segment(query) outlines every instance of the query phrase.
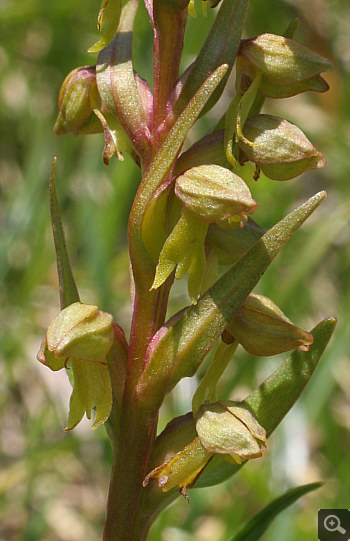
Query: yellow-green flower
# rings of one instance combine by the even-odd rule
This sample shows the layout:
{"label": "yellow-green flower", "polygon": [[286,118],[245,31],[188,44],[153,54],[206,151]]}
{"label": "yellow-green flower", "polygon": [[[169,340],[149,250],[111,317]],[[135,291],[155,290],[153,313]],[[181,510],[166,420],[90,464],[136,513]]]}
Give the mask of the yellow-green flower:
{"label": "yellow-green flower", "polygon": [[66,430],[74,428],[81,420],[85,414],[90,420],[92,409],[96,410],[93,429],[108,420],[112,404],[112,394],[110,378],[106,358],[112,346],[114,337],[113,324],[113,317],[109,314],[101,311],[95,306],[76,302],[63,309],[49,326],[39,352],[37,356],[38,360],[54,371],[64,368],[71,371],[73,390],[71,395],[69,416]]}

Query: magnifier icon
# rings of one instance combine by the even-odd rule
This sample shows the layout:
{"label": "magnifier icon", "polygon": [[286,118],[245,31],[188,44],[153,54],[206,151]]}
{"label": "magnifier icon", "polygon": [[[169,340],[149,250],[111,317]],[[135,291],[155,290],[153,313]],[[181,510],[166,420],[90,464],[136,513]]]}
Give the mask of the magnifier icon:
{"label": "magnifier icon", "polygon": [[337,531],[342,534],[346,534],[346,530],[341,526],[339,517],[335,515],[328,515],[324,520],[324,525],[325,529],[331,532],[333,532]]}

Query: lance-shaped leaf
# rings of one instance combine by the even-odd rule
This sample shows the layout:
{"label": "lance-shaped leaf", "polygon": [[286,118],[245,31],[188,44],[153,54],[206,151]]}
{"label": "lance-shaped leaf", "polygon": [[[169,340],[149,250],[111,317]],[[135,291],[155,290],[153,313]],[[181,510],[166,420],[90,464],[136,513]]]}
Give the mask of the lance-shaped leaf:
{"label": "lance-shaped leaf", "polygon": [[[269,437],[298,399],[311,377],[334,331],[336,322],[335,318],[331,317],[322,321],[310,331],[315,341],[306,352],[295,350],[289,358],[268,378],[254,391],[246,398],[243,402],[250,410],[259,423],[265,428],[268,437]],[[240,466],[227,463],[220,457],[214,456],[196,483],[196,488],[211,486],[222,482],[240,470]]]}
{"label": "lance-shaped leaf", "polygon": [[322,483],[313,483],[306,485],[297,487],[288,491],[281,496],[277,498],[256,514],[245,524],[243,526],[232,539],[232,541],[257,541],[260,539],[276,516],[284,510],[296,502],[300,498],[306,494],[322,486]]}
{"label": "lance-shaped leaf", "polygon": [[165,326],[160,329],[151,342],[146,355],[144,371],[138,386],[138,393],[143,394],[147,403],[151,402],[160,405],[166,392],[170,391],[180,379],[193,375],[207,353],[213,346],[225,327],[251,291],[274,258],[290,238],[319,205],[326,196],[326,192],[320,192],[287,216],[267,232],[261,238],[251,249],[200,298],[197,304],[185,310],[181,317],[177,316]]}
{"label": "lance-shaped leaf", "polygon": [[[152,259],[145,248],[142,237],[142,221],[148,205],[153,195],[165,179],[176,157],[179,152],[189,130],[195,122],[208,99],[222,79],[227,70],[227,65],[222,65],[215,72],[211,74],[190,102],[173,126],[153,160],[145,175],[144,179],[135,198],[129,219],[129,245],[133,267],[135,281],[149,282],[146,287],[150,288],[152,284],[154,276],[154,263]],[[140,262],[139,269],[136,262],[138,258]]]}
{"label": "lance-shaped leaf", "polygon": [[79,295],[71,268],[64,235],[60,214],[56,189],[56,163],[57,159],[53,157],[50,181],[50,209],[52,226],[57,262],[57,268],[59,281],[60,301],[61,308],[62,310],[71,304],[80,301]]}
{"label": "lance-shaped leaf", "polygon": [[213,107],[221,95],[236,57],[240,42],[242,30],[248,7],[248,0],[223,0],[219,11],[208,36],[203,46],[194,63],[190,69],[190,73],[183,87],[178,101],[176,105],[176,114],[180,113],[206,79],[210,73],[214,71],[218,66],[224,63],[228,64],[229,68],[226,76],[213,95],[206,106],[205,111]]}
{"label": "lance-shaped leaf", "polygon": [[146,156],[149,148],[149,130],[147,124],[148,111],[143,110],[133,70],[131,57],[132,41],[132,31],[135,17],[138,6],[138,0],[129,0],[122,11],[118,32],[112,42],[99,53],[96,70],[96,76],[99,93],[102,101],[109,110],[117,114],[122,125],[133,144],[136,151],[142,156]]}

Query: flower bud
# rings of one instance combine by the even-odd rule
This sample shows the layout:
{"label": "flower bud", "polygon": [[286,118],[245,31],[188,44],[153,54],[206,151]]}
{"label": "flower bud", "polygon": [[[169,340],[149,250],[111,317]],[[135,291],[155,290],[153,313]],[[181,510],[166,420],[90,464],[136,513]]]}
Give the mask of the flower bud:
{"label": "flower bud", "polygon": [[210,404],[203,404],[199,410],[197,416],[196,429],[200,440],[205,449],[209,452],[227,455],[231,455],[236,462],[241,463],[243,460],[261,457],[264,450],[265,450],[266,432],[259,424],[247,407],[240,403],[229,401],[220,401]]}
{"label": "flower bud", "polygon": [[271,82],[281,85],[287,85],[302,81],[321,73],[332,69],[332,63],[295,41],[282,36],[266,33],[251,39],[243,40],[241,43],[239,54],[245,58]]}
{"label": "flower bud", "polygon": [[249,160],[258,165],[265,175],[272,179],[279,180],[285,180],[293,178],[310,169],[323,167],[326,163],[323,155],[316,149],[299,128],[290,122],[275,116],[262,114],[249,118],[244,125],[244,137],[239,137],[238,144],[243,154],[242,162]]}
{"label": "flower bud", "polygon": [[96,66],[85,66],[72,70],[65,79],[60,90],[58,103],[59,113],[54,128],[55,134],[60,135],[71,132],[75,135],[86,133],[99,133],[103,131],[102,127],[99,120],[92,111],[99,108],[100,102],[96,81]]}
{"label": "flower bud", "polygon": [[228,324],[226,328],[229,333],[239,342],[248,353],[255,356],[270,356],[291,350],[296,348],[303,351],[307,351],[313,342],[313,338],[311,334],[293,325],[292,323],[278,307],[268,298],[262,295],[256,294],[250,294],[235,315]]}
{"label": "flower bud", "polygon": [[113,317],[109,314],[101,311],[95,306],[77,302],[70,305],[60,312],[50,325],[47,331],[47,346],[49,351],[53,353],[56,358],[71,357],[89,361],[104,361],[113,343],[114,334],[113,331]]}
{"label": "flower bud", "polygon": [[208,222],[219,222],[236,215],[253,212],[257,206],[256,202],[252,199],[250,191],[248,187],[241,178],[236,175],[229,170],[217,165],[203,165],[191,168],[177,178],[175,185],[175,193],[185,206],[189,210],[195,214],[202,220]]}
{"label": "flower bud", "polygon": [[[258,92],[264,97],[273,98],[288,98],[307,91],[313,91],[321,93],[328,90],[329,86],[325,80],[318,74],[301,81],[293,82],[286,84],[277,84],[269,80],[266,76],[262,76]],[[239,94],[244,94],[248,89],[252,83],[258,72],[258,70],[247,60],[243,56],[238,56],[236,64],[236,89]]]}

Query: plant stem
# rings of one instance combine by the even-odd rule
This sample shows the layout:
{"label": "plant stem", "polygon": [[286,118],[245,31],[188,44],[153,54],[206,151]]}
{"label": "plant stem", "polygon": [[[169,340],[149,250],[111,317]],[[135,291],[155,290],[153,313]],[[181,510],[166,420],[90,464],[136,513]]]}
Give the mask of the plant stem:
{"label": "plant stem", "polygon": [[115,447],[107,508],[107,514],[104,535],[104,541],[141,541],[146,539],[148,528],[147,521],[140,511],[141,493],[143,489],[142,483],[148,471],[148,464],[156,434],[158,415],[158,409],[150,409],[141,401],[136,399],[134,391],[137,382],[142,372],[146,350],[152,337],[164,322],[171,281],[169,280],[164,286],[153,292],[145,291],[136,291],[134,303],[133,319],[130,340],[127,374],[120,420],[118,443]]}
{"label": "plant stem", "polygon": [[120,434],[118,450],[118,455],[114,456],[107,508],[107,513],[103,541],[140,541],[145,538],[147,526],[143,516],[140,516],[139,506],[141,498],[142,482],[147,473],[147,467],[155,436],[158,415],[158,411],[147,411],[142,403],[130,401],[123,407],[120,423]]}

